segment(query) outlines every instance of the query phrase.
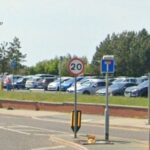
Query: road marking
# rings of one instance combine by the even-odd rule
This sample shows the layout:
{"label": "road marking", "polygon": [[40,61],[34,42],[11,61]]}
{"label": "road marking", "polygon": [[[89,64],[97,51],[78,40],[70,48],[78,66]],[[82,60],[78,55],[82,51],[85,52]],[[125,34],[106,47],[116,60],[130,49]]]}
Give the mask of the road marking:
{"label": "road marking", "polygon": [[82,122],[86,123],[94,121],[91,119],[84,119],[86,120],[82,120]]}
{"label": "road marking", "polygon": [[50,133],[43,133],[45,134],[38,133],[33,134],[36,136],[45,136],[46,137],[50,135]]}
{"label": "road marking", "polygon": [[71,148],[79,150],[89,150],[87,148],[81,145],[71,141],[63,139],[60,137],[56,137],[55,135],[51,135],[53,136],[50,136],[50,140],[53,142],[55,142],[69,146]]}
{"label": "road marking", "polygon": [[26,135],[30,135],[30,133],[24,132],[17,130],[8,128],[2,127],[0,127],[0,129],[3,129],[4,130],[13,132]]}
{"label": "road marking", "polygon": [[36,148],[30,149],[33,150],[53,150],[58,149],[67,148],[65,146],[61,145],[59,146],[47,147]]}
{"label": "road marking", "polygon": [[38,127],[30,126],[20,125],[20,127],[25,128],[30,128],[42,131],[50,132],[54,133],[52,132],[56,133],[60,133],[65,134],[69,132],[64,132],[60,131],[47,129]]}
{"label": "road marking", "polygon": [[32,117],[32,119],[43,121],[55,122],[60,123],[64,123],[68,124],[69,122],[70,121],[59,120],[61,119],[57,120],[59,119],[48,119],[44,118]]}
{"label": "road marking", "polygon": [[20,125],[14,125],[10,126],[5,126],[7,127],[3,126],[0,126],[0,130],[1,129],[9,131],[16,132],[21,134],[30,135],[32,134],[33,136],[33,134],[37,136],[40,135],[45,136],[43,135],[47,136],[53,133],[66,134],[68,134],[68,132],[65,132],[54,130],[42,128],[32,126]]}
{"label": "road marking", "polygon": [[[130,131],[137,131],[141,132],[141,129],[144,131],[147,131],[148,128],[146,128],[142,129],[142,127],[135,127],[129,126],[115,125],[112,124],[111,127],[112,128],[120,129]],[[82,120],[82,126],[98,127],[101,127],[99,126],[103,127],[104,125],[104,123],[98,123],[93,121],[95,120],[89,119],[84,119],[86,120]],[[62,123],[70,124],[70,122],[68,121],[59,120],[55,119],[48,119],[44,118],[32,117],[33,119],[43,121],[53,122]]]}

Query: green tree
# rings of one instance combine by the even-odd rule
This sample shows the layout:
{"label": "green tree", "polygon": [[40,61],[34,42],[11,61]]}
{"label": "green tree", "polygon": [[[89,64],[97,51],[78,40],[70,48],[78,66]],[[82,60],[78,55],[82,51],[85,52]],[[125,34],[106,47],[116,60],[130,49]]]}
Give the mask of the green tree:
{"label": "green tree", "polygon": [[[59,70],[61,65],[61,75],[64,76],[68,76],[70,75],[68,69],[68,64],[71,59],[75,57],[78,57],[76,56],[72,56],[69,54],[65,55],[67,56],[61,56],[61,58],[57,57],[56,57],[53,59],[48,60],[44,60],[40,62],[38,62],[33,68],[33,66],[29,68],[29,73],[31,74],[46,73],[53,74],[57,75],[55,74],[59,75]],[[88,74],[90,70],[90,64],[88,64],[88,61],[86,57],[84,56],[79,58],[82,59],[84,61],[85,65],[85,73],[88,69]]]}
{"label": "green tree", "polygon": [[142,75],[150,71],[149,64],[150,66],[150,58],[149,60],[150,52],[150,36],[146,30],[147,29],[143,29],[137,33],[133,31],[127,32],[127,31],[120,33],[122,34],[116,34],[114,33],[110,36],[109,34],[103,42],[102,41],[98,47],[96,47],[96,52],[93,57],[92,63],[93,69],[96,69],[97,71],[97,65],[95,65],[95,60],[101,60],[104,54],[105,55],[113,55],[115,56],[116,68],[116,75],[138,76]]}
{"label": "green tree", "polygon": [[8,53],[7,49],[8,43],[6,42],[4,42],[0,44],[0,72],[2,73],[7,72],[9,64],[8,62],[9,62],[8,56],[7,53]]}
{"label": "green tree", "polygon": [[[9,60],[9,62],[11,69],[15,69],[18,70],[22,68],[22,67],[21,63],[25,61],[26,55],[27,54],[22,54],[20,50],[21,48],[21,47],[20,43],[19,38],[15,37],[12,42],[9,42],[8,53],[7,51],[8,55],[7,53]],[[12,66],[13,65],[15,66]]]}

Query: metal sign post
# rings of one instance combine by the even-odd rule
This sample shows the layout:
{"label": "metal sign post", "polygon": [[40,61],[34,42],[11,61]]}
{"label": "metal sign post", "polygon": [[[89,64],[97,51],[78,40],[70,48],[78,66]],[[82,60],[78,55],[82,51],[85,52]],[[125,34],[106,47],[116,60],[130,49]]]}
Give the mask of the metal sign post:
{"label": "metal sign post", "polygon": [[114,63],[115,65],[114,60],[114,56],[112,55],[107,55],[103,56],[103,58],[101,62],[101,72],[106,74],[106,100],[105,113],[104,111],[105,117],[105,140],[108,141],[109,141],[109,99],[108,84],[108,74],[110,73],[114,73],[115,70]]}
{"label": "metal sign post", "polygon": [[75,80],[75,91],[74,106],[74,120],[75,118],[74,125],[74,138],[77,138],[77,127],[78,129],[77,122],[77,118],[78,120],[77,115],[77,83],[76,85],[77,80],[77,76],[83,73],[84,71],[84,64],[82,60],[78,58],[74,58],[72,59],[71,59],[68,65],[68,69],[71,75],[73,75]]}
{"label": "metal sign post", "polygon": [[150,73],[148,73],[149,86],[148,87],[148,125],[150,125]]}
{"label": "metal sign post", "polygon": [[108,90],[108,65],[110,64],[107,64],[107,68],[106,77],[106,101],[105,114],[105,140],[108,141],[109,139],[109,105],[108,107],[109,103]]}
{"label": "metal sign post", "polygon": [[61,81],[62,83],[61,78],[61,73],[62,65],[63,57],[60,57],[59,66],[59,92],[61,92]]}
{"label": "metal sign post", "polygon": [[12,88],[14,92],[14,76],[15,70],[17,67],[17,63],[15,59],[14,58],[11,62],[12,74]]}
{"label": "metal sign post", "polygon": [[76,82],[77,80],[75,76],[75,93],[74,106],[74,113],[75,117],[74,115],[75,121],[74,134],[74,138],[77,138],[77,94],[76,90],[77,90]]}

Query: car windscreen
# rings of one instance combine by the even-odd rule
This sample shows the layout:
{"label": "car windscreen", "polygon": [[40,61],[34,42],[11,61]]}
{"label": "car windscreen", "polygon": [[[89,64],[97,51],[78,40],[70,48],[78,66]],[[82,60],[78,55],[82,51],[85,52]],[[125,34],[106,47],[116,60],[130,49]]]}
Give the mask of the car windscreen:
{"label": "car windscreen", "polygon": [[24,78],[20,78],[16,81],[18,82],[22,82]]}
{"label": "car windscreen", "polygon": [[148,87],[148,83],[149,85],[148,80],[147,80],[138,85],[139,88]]}
{"label": "car windscreen", "polygon": [[113,89],[113,88],[117,89],[115,88],[120,88],[124,86],[126,84],[122,83],[115,83],[117,84],[113,84],[109,86],[109,87]]}
{"label": "car windscreen", "polygon": [[75,79],[73,78],[70,79],[65,81],[62,83],[67,83],[74,82]]}
{"label": "car windscreen", "polygon": [[86,81],[82,83],[81,86],[89,86],[93,83],[89,81],[88,81]]}

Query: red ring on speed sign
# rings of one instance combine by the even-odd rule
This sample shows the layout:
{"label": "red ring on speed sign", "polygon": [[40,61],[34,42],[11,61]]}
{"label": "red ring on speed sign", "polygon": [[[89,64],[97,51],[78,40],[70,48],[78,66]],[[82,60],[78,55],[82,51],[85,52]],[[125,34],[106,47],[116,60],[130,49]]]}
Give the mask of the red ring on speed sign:
{"label": "red ring on speed sign", "polygon": [[75,76],[77,76],[83,73],[84,71],[84,63],[81,59],[77,58],[74,58],[70,60],[68,65],[68,69],[70,73],[71,74]]}

